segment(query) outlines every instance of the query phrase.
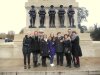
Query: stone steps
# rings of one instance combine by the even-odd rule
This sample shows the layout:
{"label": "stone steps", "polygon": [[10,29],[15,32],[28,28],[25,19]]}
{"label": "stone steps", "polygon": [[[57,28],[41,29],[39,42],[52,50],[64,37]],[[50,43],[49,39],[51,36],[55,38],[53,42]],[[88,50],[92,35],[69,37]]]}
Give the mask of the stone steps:
{"label": "stone steps", "polygon": [[26,69],[26,71],[23,67],[23,63],[22,59],[0,59],[0,64],[3,64],[1,65],[0,66],[0,75],[100,75],[100,60],[99,60],[100,58],[86,57],[88,58],[81,58],[81,67],[79,68],[72,67],[72,68],[65,67],[65,66],[66,65],[64,61],[64,66],[60,66],[50,67],[49,63],[48,62],[48,67],[42,67],[40,66],[36,68],[31,67],[31,69]]}
{"label": "stone steps", "polygon": [[0,75],[100,75],[100,71],[93,71],[95,72],[87,71],[68,71],[64,72],[0,72]]}

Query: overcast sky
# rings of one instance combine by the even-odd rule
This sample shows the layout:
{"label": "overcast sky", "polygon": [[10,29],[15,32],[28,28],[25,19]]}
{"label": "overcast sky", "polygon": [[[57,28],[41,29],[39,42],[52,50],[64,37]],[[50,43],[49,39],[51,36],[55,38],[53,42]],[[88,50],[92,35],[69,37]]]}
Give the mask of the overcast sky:
{"label": "overcast sky", "polygon": [[[1,0],[0,3],[0,33],[2,32],[6,32],[6,33],[11,30],[16,31],[14,32],[19,33],[21,29],[25,27],[26,25],[26,17],[25,6],[24,8],[25,4],[25,2],[28,0]],[[81,7],[85,7],[89,10],[89,14],[88,21],[87,23],[82,23],[88,25],[88,26],[92,26],[95,22],[96,23],[100,24],[100,18],[99,20],[100,16],[99,14],[100,14],[99,4],[100,6],[100,0],[77,0],[75,1],[79,2],[79,6]]]}

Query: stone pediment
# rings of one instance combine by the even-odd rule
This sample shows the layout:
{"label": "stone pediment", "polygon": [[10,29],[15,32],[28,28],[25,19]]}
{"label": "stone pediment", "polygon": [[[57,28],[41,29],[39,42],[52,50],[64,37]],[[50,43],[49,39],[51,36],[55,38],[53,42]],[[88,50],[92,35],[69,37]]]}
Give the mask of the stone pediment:
{"label": "stone pediment", "polygon": [[36,7],[40,7],[42,5],[46,6],[44,7],[49,7],[51,5],[55,5],[53,6],[57,7],[61,5],[65,5],[63,6],[68,7],[69,5],[73,5],[74,7],[78,7],[78,3],[74,0],[28,0],[28,2],[26,2],[25,6],[28,7],[32,6],[30,5],[35,5]]}

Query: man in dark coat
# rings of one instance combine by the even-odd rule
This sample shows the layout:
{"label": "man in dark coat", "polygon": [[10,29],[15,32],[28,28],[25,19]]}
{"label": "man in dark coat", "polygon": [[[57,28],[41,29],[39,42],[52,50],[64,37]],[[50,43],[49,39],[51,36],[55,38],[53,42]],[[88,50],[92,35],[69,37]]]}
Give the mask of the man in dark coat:
{"label": "man in dark coat", "polygon": [[38,13],[40,18],[40,28],[44,28],[45,27],[44,24],[45,20],[45,16],[46,12],[43,5],[42,4],[41,8]]}
{"label": "man in dark coat", "polygon": [[[28,62],[28,68],[31,68],[30,67],[30,52],[31,54],[30,48],[29,50],[31,40],[30,39],[28,35],[25,35],[24,39],[23,40],[23,47],[22,51],[23,49],[24,61],[24,69],[26,69],[27,68],[27,64]],[[27,61],[27,60],[28,60],[29,61]]]}
{"label": "man in dark coat", "polygon": [[82,55],[81,46],[80,48],[79,41],[79,37],[75,31],[73,31],[72,34],[72,52],[74,63],[75,68],[76,67],[80,67],[80,61],[79,57],[83,56]]}
{"label": "man in dark coat", "polygon": [[69,7],[67,13],[69,19],[70,27],[75,27],[74,22],[74,16],[75,12],[72,6],[73,5],[69,5]]}
{"label": "man in dark coat", "polygon": [[58,10],[58,14],[60,23],[60,27],[65,27],[64,24],[65,17],[64,13],[65,15],[65,11],[62,4],[61,6],[60,4],[60,9]]}
{"label": "man in dark coat", "polygon": [[49,27],[53,27],[54,29],[55,25],[55,16],[56,12],[53,5],[51,5],[48,13],[49,15]]}
{"label": "man in dark coat", "polygon": [[30,38],[32,38],[31,41],[31,50],[33,54],[33,59],[34,67],[37,67],[38,66],[37,62],[38,64],[38,53],[40,53],[39,44],[38,32],[36,31],[35,30],[34,35],[34,36]]}
{"label": "man in dark coat", "polygon": [[57,36],[55,40],[55,45],[57,57],[57,65],[63,66],[63,37],[61,36],[61,32],[59,32],[58,31]]}
{"label": "man in dark coat", "polygon": [[31,6],[31,10],[29,11],[30,19],[30,24],[29,28],[35,28],[35,24],[36,14],[35,6]]}

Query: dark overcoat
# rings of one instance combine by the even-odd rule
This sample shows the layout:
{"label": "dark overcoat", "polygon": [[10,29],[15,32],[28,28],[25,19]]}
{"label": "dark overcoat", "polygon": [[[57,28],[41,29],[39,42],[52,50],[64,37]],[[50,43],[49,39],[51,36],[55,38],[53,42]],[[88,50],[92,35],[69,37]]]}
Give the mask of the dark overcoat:
{"label": "dark overcoat", "polygon": [[36,53],[38,53],[40,49],[39,50],[40,46],[39,42],[40,44],[38,36],[34,36],[32,37],[31,38],[31,43],[30,48],[31,52]]}
{"label": "dark overcoat", "polygon": [[[72,45],[70,40],[64,40],[63,42],[64,52],[66,55],[66,49],[68,49],[68,50],[71,54],[71,51]],[[67,53],[68,53],[68,52],[67,51]]]}
{"label": "dark overcoat", "polygon": [[79,36],[78,36],[73,40],[72,41],[72,52],[73,56],[77,56],[75,57],[79,56],[82,56],[82,53],[81,48],[79,44]]}
{"label": "dark overcoat", "polygon": [[40,44],[41,48],[40,46],[41,50],[41,55],[44,56],[49,56],[49,52],[48,41],[45,41],[43,38],[41,41],[41,46]]}
{"label": "dark overcoat", "polygon": [[23,42],[23,47],[22,48],[23,54],[27,54],[31,53],[29,46],[30,46],[30,42],[31,42],[30,38],[28,38],[24,37]]}
{"label": "dark overcoat", "polygon": [[65,51],[63,49],[63,42],[59,42],[64,39],[62,38],[64,37],[58,37],[60,38],[56,37],[55,42],[56,53]]}

